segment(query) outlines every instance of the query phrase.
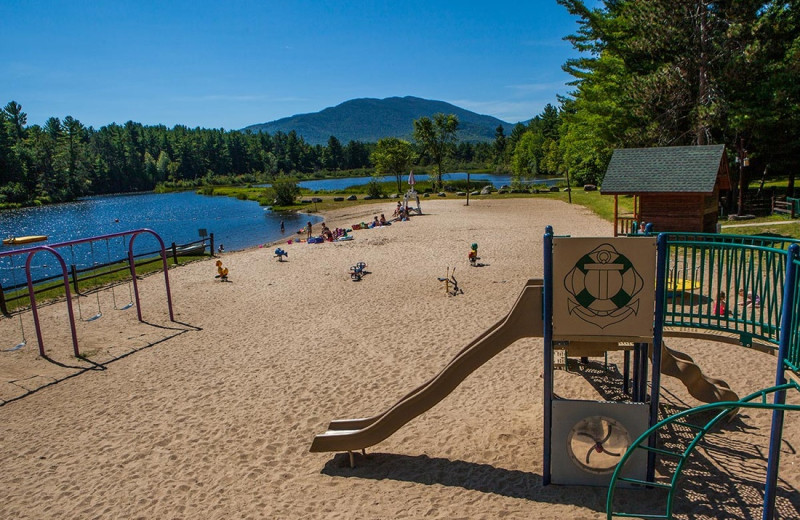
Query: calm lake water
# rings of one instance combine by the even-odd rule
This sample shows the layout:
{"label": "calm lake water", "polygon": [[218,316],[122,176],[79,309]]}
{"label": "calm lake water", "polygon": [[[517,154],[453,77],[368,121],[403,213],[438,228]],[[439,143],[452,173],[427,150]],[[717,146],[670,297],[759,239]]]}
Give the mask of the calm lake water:
{"label": "calm lake water", "polygon": [[[34,235],[47,235],[50,239],[27,246],[52,244],[70,240],[143,228],[151,229],[160,235],[168,247],[173,242],[181,244],[199,240],[198,230],[202,228],[215,235],[215,244],[223,243],[226,250],[238,250],[290,236],[308,221],[320,222],[321,217],[304,214],[279,214],[266,210],[253,201],[243,201],[228,197],[199,195],[193,192],[163,194],[148,193],[93,197],[70,203],[20,209],[0,212],[0,237]],[[73,263],[80,268],[125,257],[127,248],[120,237],[92,244],[83,244],[59,249],[68,265]],[[0,258],[0,284],[15,285],[24,281],[24,270],[19,269],[22,261],[19,257],[15,259],[14,272],[9,258]],[[50,254],[39,253],[34,258],[32,274],[36,280],[54,274],[53,267],[42,265],[56,263]],[[137,253],[157,250],[157,241],[151,235],[141,235],[135,242]],[[18,249],[26,246],[2,246],[0,252]],[[281,234],[280,223],[283,219],[287,233]]]}
{"label": "calm lake water", "polygon": [[[304,181],[298,183],[300,187],[312,190],[319,191],[323,190],[330,191],[341,190],[351,186],[363,185],[369,183],[373,178],[368,176],[366,177],[353,177],[337,179],[331,179]],[[506,185],[511,185],[511,175],[487,174],[470,174],[470,182],[484,181],[488,181],[496,188]],[[443,180],[466,180],[467,176],[466,172],[457,172],[453,173],[443,174]],[[531,183],[551,186],[555,185],[564,180],[563,178],[549,178],[547,179],[537,179]],[[386,176],[378,178],[380,182],[395,182],[395,176]],[[425,181],[429,179],[429,175],[425,174],[415,174],[416,181]],[[404,192],[408,187],[407,183],[408,175],[406,174],[401,177]]]}

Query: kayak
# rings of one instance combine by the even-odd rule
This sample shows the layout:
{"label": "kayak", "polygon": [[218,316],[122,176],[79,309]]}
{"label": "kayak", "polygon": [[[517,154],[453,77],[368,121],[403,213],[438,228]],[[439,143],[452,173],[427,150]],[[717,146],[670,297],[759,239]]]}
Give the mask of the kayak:
{"label": "kayak", "polygon": [[2,240],[3,244],[7,245],[26,244],[28,243],[44,241],[48,239],[48,236],[40,235],[34,235],[32,236],[10,237]]}

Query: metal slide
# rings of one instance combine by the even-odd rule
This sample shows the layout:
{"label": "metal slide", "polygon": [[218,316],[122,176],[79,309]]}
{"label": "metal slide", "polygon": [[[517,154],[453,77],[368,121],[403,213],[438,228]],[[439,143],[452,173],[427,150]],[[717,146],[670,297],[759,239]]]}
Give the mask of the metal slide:
{"label": "metal slide", "polygon": [[691,396],[702,402],[711,403],[726,401],[739,401],[739,396],[733,391],[725,381],[706,376],[690,356],[671,349],[662,342],[662,350],[661,373],[679,379],[685,385]]}
{"label": "metal slide", "polygon": [[502,319],[466,346],[434,377],[408,394],[383,413],[369,418],[338,420],[331,423],[325,433],[315,436],[310,452],[353,451],[372,446],[386,439],[407,423],[430,409],[446,397],[475,370],[519,339],[527,337],[541,337],[543,333],[542,302],[543,280],[529,280],[509,313]]}

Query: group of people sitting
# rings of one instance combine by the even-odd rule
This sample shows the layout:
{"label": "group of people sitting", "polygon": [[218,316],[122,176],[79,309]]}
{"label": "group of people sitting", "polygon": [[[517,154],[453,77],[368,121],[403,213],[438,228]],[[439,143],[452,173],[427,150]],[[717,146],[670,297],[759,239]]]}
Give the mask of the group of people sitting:
{"label": "group of people sitting", "polygon": [[323,222],[320,236],[324,240],[329,241],[333,241],[341,237],[347,236],[347,230],[342,228],[335,228],[334,230],[330,230],[328,226]]}
{"label": "group of people sitting", "polygon": [[400,221],[406,221],[409,217],[407,209],[402,203],[398,201],[397,206],[393,214],[393,217]]}
{"label": "group of people sitting", "polygon": [[380,219],[378,216],[374,216],[374,218],[372,222],[368,225],[369,228],[373,228],[382,226],[391,225],[391,223],[387,221],[384,214],[380,214]]}
{"label": "group of people sitting", "polygon": [[[746,292],[743,288],[738,292],[740,300],[738,304],[746,308],[751,307],[760,308],[761,304],[760,296],[753,292]],[[720,316],[729,314],[726,305],[726,292],[719,291],[713,309],[713,314]]]}

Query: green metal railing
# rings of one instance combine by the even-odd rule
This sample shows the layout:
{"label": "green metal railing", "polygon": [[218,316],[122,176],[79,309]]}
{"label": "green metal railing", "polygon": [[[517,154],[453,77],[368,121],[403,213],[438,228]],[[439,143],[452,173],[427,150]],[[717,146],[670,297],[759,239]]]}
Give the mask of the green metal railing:
{"label": "green metal railing", "polygon": [[779,340],[782,299],[788,246],[799,241],[780,238],[692,233],[668,233],[667,278],[665,288],[665,326],[724,332],[738,335],[740,344],[751,346],[754,338],[776,347]]}
{"label": "green metal railing", "polygon": [[[607,517],[671,518],[677,482],[689,456],[705,435],[728,414],[739,408],[757,408],[774,410],[770,447],[768,477],[775,477],[766,485],[764,516],[770,516],[774,508],[774,482],[777,478],[777,458],[773,461],[773,445],[779,446],[784,410],[800,411],[800,405],[785,405],[785,390],[792,388],[800,392],[800,385],[794,382],[784,384],[783,369],[798,374],[800,366],[800,253],[798,240],[750,236],[668,233],[667,238],[668,249],[665,301],[665,325],[738,334],[741,344],[750,345],[755,337],[781,349],[775,386],[752,394],[739,401],[714,403],[686,410],[662,420],[644,433],[629,447],[612,475],[607,498]],[[668,490],[665,514],[637,514],[613,511],[614,488],[619,481]],[[676,460],[673,473],[665,481],[649,482],[621,476],[625,464],[633,453],[640,449]],[[683,450],[657,448],[655,441],[659,431],[671,424],[679,424],[697,433]],[[721,410],[705,425],[692,424],[683,419],[710,410]],[[776,394],[776,400],[771,403],[767,402],[767,397]],[[792,300],[784,301],[784,293]],[[782,336],[782,327],[788,328]]]}
{"label": "green metal railing", "polygon": [[795,373],[800,373],[800,275],[800,258],[793,258],[792,263],[795,273],[795,288],[793,298],[790,306],[792,318],[789,333],[789,344],[787,354],[784,360],[784,366]]}
{"label": "green metal railing", "polygon": [[[616,517],[658,519],[672,519],[677,484],[686,462],[701,440],[718,423],[734,410],[741,408],[749,408],[800,411],[800,405],[776,404],[767,400],[769,395],[792,388],[800,391],[800,387],[796,383],[792,382],[756,392],[738,401],[713,403],[690,409],[671,416],[659,422],[637,438],[622,457],[611,477],[606,505],[607,520]],[[628,513],[613,510],[615,489],[618,482],[624,482],[653,488],[666,489],[668,493],[665,514]],[[650,482],[621,476],[627,461],[639,449],[676,459],[672,475],[657,482]],[[659,431],[673,424],[685,427],[697,433],[685,448],[679,451],[653,447],[648,444],[650,436],[657,435]],[[711,410],[721,410],[709,421],[703,425],[695,424],[684,420],[689,417],[706,412]]]}

